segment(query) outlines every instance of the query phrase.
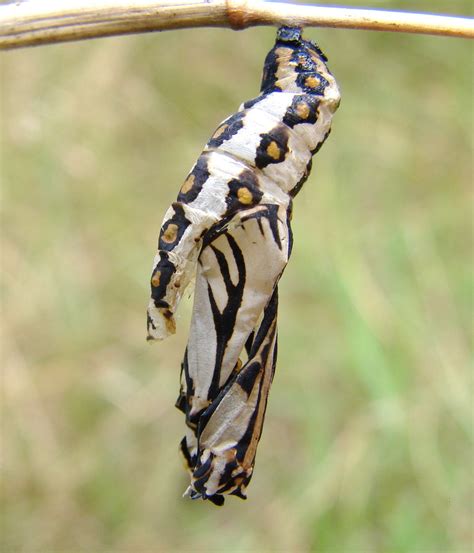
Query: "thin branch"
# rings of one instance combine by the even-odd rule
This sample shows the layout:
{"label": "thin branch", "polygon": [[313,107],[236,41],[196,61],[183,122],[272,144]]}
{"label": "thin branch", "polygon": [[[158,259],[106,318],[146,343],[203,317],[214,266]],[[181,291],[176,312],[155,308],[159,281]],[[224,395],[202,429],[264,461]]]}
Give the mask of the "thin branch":
{"label": "thin branch", "polygon": [[0,6],[0,49],[6,49],[116,35],[184,28],[209,26],[242,29],[250,26],[283,24],[415,33],[474,38],[474,20],[469,18],[427,14],[366,9],[299,5],[257,0],[72,0],[65,2],[58,0],[36,0],[32,2],[20,2]]}

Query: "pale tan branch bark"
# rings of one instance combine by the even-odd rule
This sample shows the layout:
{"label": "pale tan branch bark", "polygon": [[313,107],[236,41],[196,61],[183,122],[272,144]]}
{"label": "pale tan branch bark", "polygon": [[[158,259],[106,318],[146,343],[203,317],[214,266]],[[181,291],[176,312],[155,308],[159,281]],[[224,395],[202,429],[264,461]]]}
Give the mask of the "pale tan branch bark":
{"label": "pale tan branch bark", "polygon": [[469,38],[474,38],[474,19],[439,15],[352,8],[312,6],[254,0],[70,0],[36,0],[28,2],[18,2],[0,6],[0,49],[6,49],[115,35],[205,26],[227,27],[238,29],[259,25],[277,25],[282,24],[429,34]]}

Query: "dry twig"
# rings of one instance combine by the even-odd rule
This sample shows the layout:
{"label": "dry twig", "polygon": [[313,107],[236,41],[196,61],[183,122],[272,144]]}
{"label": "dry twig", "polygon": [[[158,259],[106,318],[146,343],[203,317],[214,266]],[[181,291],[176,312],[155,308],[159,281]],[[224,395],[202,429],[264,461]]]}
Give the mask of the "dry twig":
{"label": "dry twig", "polygon": [[8,49],[114,35],[206,26],[229,27],[235,29],[243,29],[250,26],[287,24],[298,25],[430,34],[470,38],[474,38],[474,24],[471,18],[366,9],[299,5],[258,0],[72,0],[65,2],[58,0],[36,0],[32,2],[18,2],[0,6],[0,49]]}

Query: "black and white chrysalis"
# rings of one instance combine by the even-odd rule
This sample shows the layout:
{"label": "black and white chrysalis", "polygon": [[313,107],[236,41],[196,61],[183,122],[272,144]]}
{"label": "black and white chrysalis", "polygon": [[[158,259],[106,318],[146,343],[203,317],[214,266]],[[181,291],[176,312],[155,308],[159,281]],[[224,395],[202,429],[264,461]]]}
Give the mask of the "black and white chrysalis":
{"label": "black and white chrysalis", "polygon": [[238,111],[219,125],[181,187],[177,200],[167,211],[161,228],[151,281],[151,299],[148,310],[148,339],[163,339],[175,332],[174,313],[188,283],[195,274],[196,281],[193,312],[188,343],[181,370],[181,385],[177,406],[185,415],[187,432],[180,445],[191,479],[186,493],[193,499],[202,498],[222,506],[225,493],[243,497],[253,471],[257,446],[261,433],[269,391],[276,364],[278,283],[291,253],[292,237],[290,224],[293,199],[309,175],[312,158],[329,134],[332,117],[340,102],[338,86],[326,65],[327,58],[314,43],[304,40],[300,28],[282,27],[277,32],[276,43],[266,57],[260,95],[241,105]]}

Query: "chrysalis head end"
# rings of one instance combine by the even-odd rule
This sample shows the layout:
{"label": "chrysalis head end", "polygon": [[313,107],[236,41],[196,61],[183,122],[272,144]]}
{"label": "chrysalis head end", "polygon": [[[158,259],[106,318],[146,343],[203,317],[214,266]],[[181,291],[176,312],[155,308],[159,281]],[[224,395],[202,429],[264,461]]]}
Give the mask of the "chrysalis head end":
{"label": "chrysalis head end", "polygon": [[302,40],[302,27],[286,26],[281,26],[277,32],[277,40],[283,42],[298,42]]}

